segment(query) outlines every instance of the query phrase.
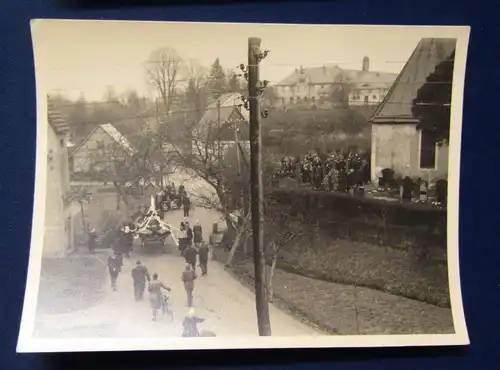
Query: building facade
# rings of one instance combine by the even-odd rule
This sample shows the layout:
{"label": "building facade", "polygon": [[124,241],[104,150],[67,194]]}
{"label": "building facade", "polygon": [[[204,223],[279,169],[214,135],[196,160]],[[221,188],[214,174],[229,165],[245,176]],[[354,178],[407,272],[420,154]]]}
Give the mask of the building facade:
{"label": "building facade", "polygon": [[112,125],[108,123],[96,127],[87,137],[72,153],[70,158],[72,171],[75,176],[89,174],[111,174],[115,172],[117,163],[135,152],[130,142]]}
{"label": "building facade", "polygon": [[[210,147],[209,152],[214,151],[214,156],[218,158],[231,151],[236,150],[238,142],[242,150],[249,148],[249,129],[248,120],[242,112],[247,110],[241,108],[239,105],[228,104],[209,108],[198,125],[198,135],[193,135],[193,145],[192,149],[195,156],[200,150],[200,142],[208,143]],[[197,138],[198,143],[194,142]],[[198,154],[203,156],[203,153]]]}
{"label": "building facade", "polygon": [[437,65],[450,58],[454,51],[456,43],[456,39],[428,39],[421,40],[412,54],[384,100],[376,110],[370,120],[372,126],[371,175],[372,181],[376,182],[380,176],[381,170],[389,168],[395,171],[396,176],[419,177],[426,181],[432,182],[447,178],[449,158],[448,157],[448,145],[438,145],[430,133],[418,129],[419,119],[412,113],[412,106],[419,90],[424,84],[429,75],[433,73]]}
{"label": "building facade", "polygon": [[370,70],[368,57],[364,57],[362,63],[361,70],[344,69],[336,65],[311,68],[299,68],[279,83],[272,85],[278,98],[276,105],[284,107],[296,106],[301,107],[329,107],[337,105],[377,105],[383,100],[398,74]]}
{"label": "building facade", "polygon": [[67,201],[70,190],[70,175],[67,146],[67,140],[69,131],[69,127],[52,105],[49,98],[48,102],[47,167],[47,179],[45,213],[45,221],[43,247],[43,256],[51,258],[63,257],[74,248],[74,244],[72,212],[71,203]]}

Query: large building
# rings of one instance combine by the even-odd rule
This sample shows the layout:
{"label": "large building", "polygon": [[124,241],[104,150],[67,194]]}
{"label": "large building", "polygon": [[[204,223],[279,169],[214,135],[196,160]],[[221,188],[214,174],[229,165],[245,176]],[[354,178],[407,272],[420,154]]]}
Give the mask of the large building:
{"label": "large building", "polygon": [[286,78],[273,86],[278,97],[277,106],[288,107],[292,106],[327,107],[338,104],[359,105],[377,105],[383,100],[398,74],[370,70],[370,62],[368,57],[363,57],[360,71],[341,68],[337,65],[308,68],[298,68]]}
{"label": "large building", "polygon": [[68,154],[67,148],[69,128],[67,124],[60,114],[53,106],[49,98],[48,101],[48,111],[47,118],[48,122],[47,147],[47,162],[46,197],[44,229],[43,252],[43,257],[62,257],[74,248],[73,227],[71,204],[68,200],[68,196],[70,191],[70,184]]}
{"label": "large building", "polygon": [[[433,181],[446,178],[448,171],[448,145],[438,146],[426,131],[418,130],[417,126],[420,120],[412,113],[412,106],[419,90],[424,84],[429,75],[433,73],[440,63],[451,60],[456,46],[456,39],[425,38],[420,41],[384,100],[375,111],[370,121],[372,125],[371,174],[372,181],[377,181],[381,169],[389,168],[395,171],[396,176],[420,177],[425,180]],[[452,80],[445,82],[452,84]]]}

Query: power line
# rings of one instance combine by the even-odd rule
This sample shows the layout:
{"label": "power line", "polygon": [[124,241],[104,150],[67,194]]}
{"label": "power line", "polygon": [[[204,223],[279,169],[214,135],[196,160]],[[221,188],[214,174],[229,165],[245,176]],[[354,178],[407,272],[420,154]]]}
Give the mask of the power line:
{"label": "power line", "polygon": [[[82,103],[82,102],[75,101],[70,103],[64,104],[59,104],[55,103],[55,105],[58,109],[63,108],[67,108],[79,106],[79,107],[98,106],[105,106],[120,105],[120,107],[125,108],[128,106],[119,101],[111,101],[89,102]],[[188,110],[173,111],[167,114],[186,113],[198,111],[212,110],[217,109],[214,107],[206,107],[208,108]],[[386,104],[413,105],[413,102],[387,101],[383,103]],[[356,106],[362,106],[366,104],[359,104],[355,103],[362,100],[351,99],[351,107]],[[448,106],[445,104],[425,103],[414,103],[417,105],[429,105]],[[222,107],[222,108],[233,107],[242,107],[244,104],[235,104],[231,106]],[[245,95],[245,93],[234,92],[235,95]],[[145,111],[157,109],[152,106],[150,109],[146,109]],[[283,106],[283,104],[274,104],[277,106]],[[138,118],[142,117],[140,112],[138,114]],[[153,103],[155,101],[149,101],[149,103]],[[382,103],[381,101],[380,103],[371,105],[377,105]],[[295,105],[293,104],[287,104],[290,105]]]}
{"label": "power line", "polygon": [[[307,69],[310,68],[324,67],[331,68],[337,65],[356,65],[361,63],[357,60],[355,61],[324,61],[316,63],[309,63],[305,64],[297,63],[270,63],[266,62],[261,65],[262,68],[273,67],[291,67]],[[156,65],[164,64],[166,66],[174,63],[167,61],[147,61],[140,63],[141,66]],[[69,70],[74,71],[79,69],[69,66],[67,67],[38,67],[42,70]],[[378,61],[378,64],[403,64],[407,63],[407,60],[388,60],[384,61]],[[107,64],[111,67],[130,66],[135,66],[138,64],[118,63]],[[191,68],[180,63],[176,68],[184,68],[189,70]],[[210,69],[210,67],[201,66],[201,69]],[[238,69],[238,67],[231,67],[230,69]]]}
{"label": "power line", "polygon": [[[144,119],[155,118],[167,118],[176,115],[191,113],[203,113],[207,111],[211,111],[217,109],[212,107],[209,107],[201,109],[194,109],[174,111],[167,113],[162,114],[157,112],[149,114],[138,113],[138,114],[128,117],[118,117],[110,119],[96,120],[86,120],[81,124],[102,124],[103,122],[108,123],[112,123],[128,121],[136,120],[140,121]],[[231,108],[236,108],[241,107],[241,105],[235,105]],[[58,108],[57,104],[54,104],[55,107]]]}
{"label": "power line", "polygon": [[[310,86],[321,85],[340,85],[344,84],[348,85],[351,84],[355,85],[360,84],[387,84],[389,88],[394,82],[377,81],[353,80],[348,80],[344,82],[340,81],[337,82],[333,81],[318,82],[310,83],[305,84]],[[398,82],[398,85],[421,85],[425,84],[436,85],[452,85],[453,81],[415,81],[411,82]],[[62,88],[60,89],[52,89],[51,91],[55,93],[59,92],[75,91],[79,91],[84,92],[87,88]],[[293,86],[297,83],[290,83],[282,84],[283,80],[276,83],[278,84],[273,85],[273,81],[268,81],[268,87],[286,87]],[[370,86],[363,87],[362,85],[360,89],[370,89]],[[177,82],[189,82],[189,80],[177,80]],[[105,95],[105,90],[111,86],[107,85],[105,86],[103,95]],[[372,87],[372,89],[377,89],[376,87]]]}
{"label": "power line", "polygon": [[[174,111],[167,114],[152,113],[150,114],[139,114],[128,117],[118,117],[110,119],[104,120],[86,120],[81,124],[102,124],[103,122],[108,123],[113,123],[129,121],[133,121],[134,120],[139,121],[151,118],[160,118],[162,117],[167,119],[172,116],[177,115],[191,113],[203,113],[207,111],[217,109],[212,107],[212,108],[185,110]],[[407,105],[428,106],[450,107],[452,104],[444,103],[440,104],[432,103],[418,103],[414,104],[409,102],[392,102],[388,101],[383,104]],[[353,105],[349,107],[351,108],[362,107],[366,106],[376,108],[379,104],[367,105],[361,104],[359,105]],[[276,111],[271,111],[268,117],[272,118],[273,113],[283,113],[278,110]],[[242,107],[239,105],[235,105],[231,107]],[[293,110],[286,111],[293,113]],[[311,111],[312,115],[316,112]],[[304,117],[295,117],[299,119]]]}

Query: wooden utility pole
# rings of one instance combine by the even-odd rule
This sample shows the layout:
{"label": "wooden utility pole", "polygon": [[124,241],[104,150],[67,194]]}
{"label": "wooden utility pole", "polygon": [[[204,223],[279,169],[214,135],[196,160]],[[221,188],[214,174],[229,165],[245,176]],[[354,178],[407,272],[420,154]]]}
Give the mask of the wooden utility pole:
{"label": "wooden utility pole", "polygon": [[[235,147],[237,159],[237,171],[239,187],[239,191],[241,196],[242,212],[242,217],[245,218],[249,212],[248,191],[248,163],[246,163],[245,153],[242,149],[241,144],[239,138],[239,132],[238,121],[235,128],[234,132],[236,145]],[[246,236],[243,242],[243,253],[246,257],[248,250],[248,244]],[[241,163],[243,159],[245,163]],[[244,168],[243,164],[247,165]]]}
{"label": "wooden utility pole", "polygon": [[256,306],[259,336],[271,336],[271,328],[266,286],[266,269],[264,253],[264,236],[263,191],[261,137],[260,116],[261,116],[259,99],[260,91],[258,84],[260,84],[259,77],[259,58],[261,39],[257,38],[248,38],[248,94],[250,121],[250,139],[251,159],[250,163],[251,181],[251,214],[253,234],[253,250],[255,277],[255,286]]}
{"label": "wooden utility pole", "polygon": [[217,151],[218,159],[222,157],[220,134],[221,128],[221,111],[220,113],[221,105],[220,100],[221,94],[218,94],[217,101],[216,100],[217,114],[217,136],[218,134],[217,141]]}

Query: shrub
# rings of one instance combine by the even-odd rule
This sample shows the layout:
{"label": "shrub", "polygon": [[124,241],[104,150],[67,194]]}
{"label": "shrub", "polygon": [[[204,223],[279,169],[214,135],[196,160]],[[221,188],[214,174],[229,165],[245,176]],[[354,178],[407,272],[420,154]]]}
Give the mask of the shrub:
{"label": "shrub", "polygon": [[315,221],[321,229],[327,230],[332,236],[377,244],[397,246],[404,244],[405,240],[414,240],[417,245],[427,246],[431,245],[446,248],[446,211],[442,209],[423,204],[393,202],[377,199],[361,197],[354,197],[348,194],[336,193],[317,192],[310,190],[276,190],[269,193],[266,205],[266,215],[275,218],[285,214],[295,217],[301,215],[307,215],[307,219]]}

